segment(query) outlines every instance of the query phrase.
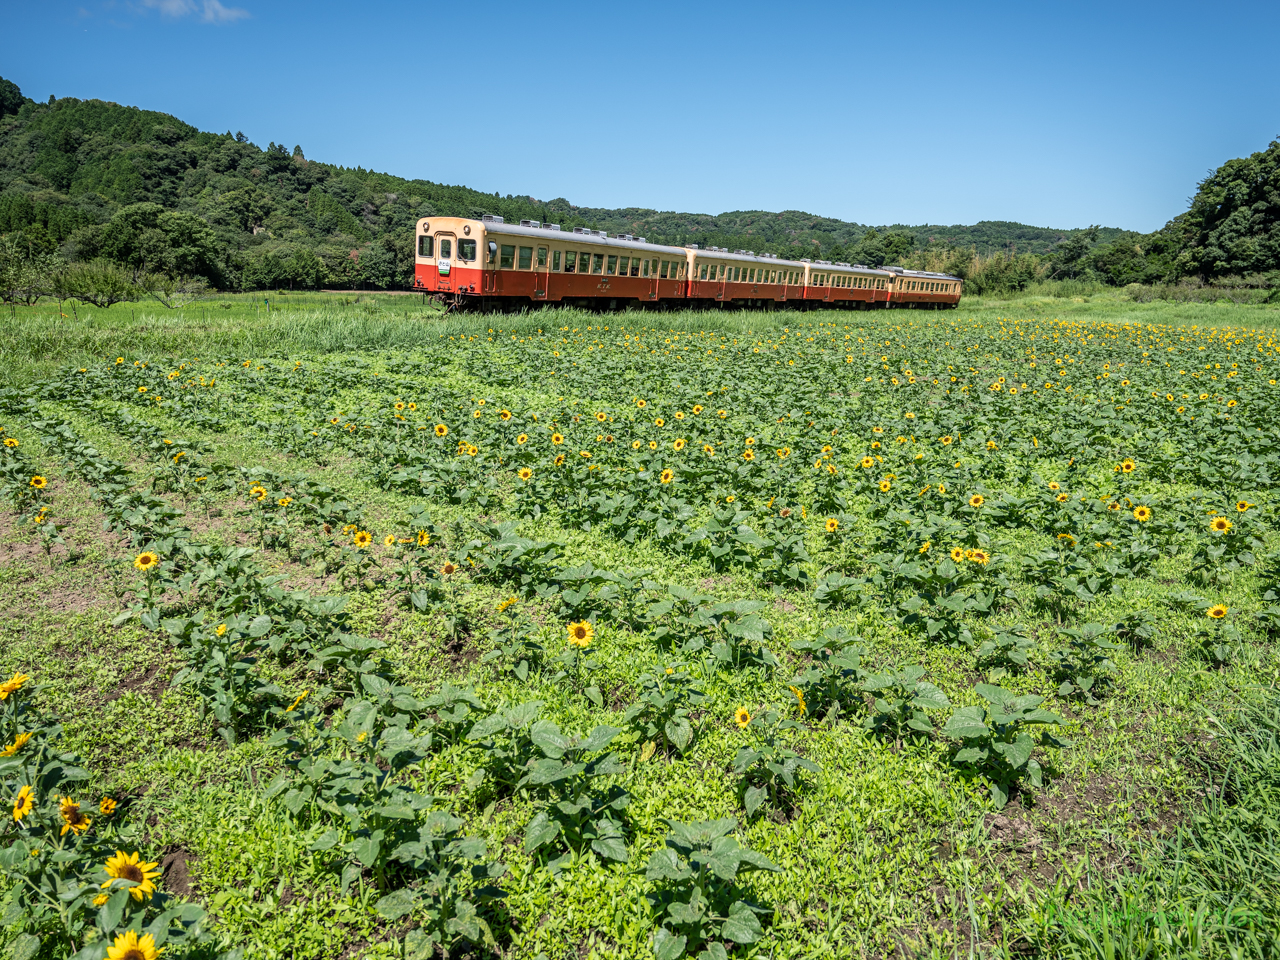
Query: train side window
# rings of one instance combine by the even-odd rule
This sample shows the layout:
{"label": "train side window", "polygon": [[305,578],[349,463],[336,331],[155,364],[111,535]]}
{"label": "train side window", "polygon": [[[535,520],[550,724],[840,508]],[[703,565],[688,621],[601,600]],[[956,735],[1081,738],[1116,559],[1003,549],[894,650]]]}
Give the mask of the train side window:
{"label": "train side window", "polygon": [[473,239],[464,239],[458,241],[458,259],[465,261],[476,261],[477,242]]}
{"label": "train side window", "polygon": [[515,245],[501,245],[499,267],[501,269],[510,269],[514,267],[515,249]]}
{"label": "train side window", "polygon": [[544,269],[547,265],[547,248],[543,246],[537,247],[537,266]]}
{"label": "train side window", "polygon": [[630,264],[629,275],[632,277],[639,277],[641,262],[640,258],[632,257]]}
{"label": "train side window", "polygon": [[606,275],[611,276],[616,275],[618,258],[616,255],[609,255],[607,258]]}
{"label": "train side window", "polygon": [[670,265],[670,262],[665,260],[661,262],[659,279],[667,279]]}
{"label": "train side window", "polygon": [[620,257],[618,268],[618,276],[627,276],[629,269],[629,257]]}
{"label": "train side window", "polygon": [[590,253],[586,251],[582,251],[579,256],[578,272],[584,274],[589,273]]}
{"label": "train side window", "polygon": [[430,236],[424,235],[419,237],[418,244],[418,257],[429,258],[434,256],[434,238]]}
{"label": "train side window", "polygon": [[679,267],[679,280],[685,280],[687,273],[687,261],[681,261]]}
{"label": "train side window", "polygon": [[704,263],[701,265],[699,273],[699,279],[704,281],[708,279],[708,265]]}
{"label": "train side window", "polygon": [[574,273],[575,271],[577,259],[577,253],[571,250],[565,252],[564,271],[566,273]]}
{"label": "train side window", "polygon": [[520,270],[528,270],[532,267],[533,247],[519,246],[519,258],[518,265]]}
{"label": "train side window", "polygon": [[561,251],[555,249],[552,253],[552,272],[560,272],[561,268]]}
{"label": "train side window", "polygon": [[593,255],[592,268],[592,274],[598,275],[602,273],[605,255],[597,253]]}
{"label": "train side window", "polygon": [[650,275],[650,260],[645,258],[642,262],[642,273],[643,277],[648,278]]}

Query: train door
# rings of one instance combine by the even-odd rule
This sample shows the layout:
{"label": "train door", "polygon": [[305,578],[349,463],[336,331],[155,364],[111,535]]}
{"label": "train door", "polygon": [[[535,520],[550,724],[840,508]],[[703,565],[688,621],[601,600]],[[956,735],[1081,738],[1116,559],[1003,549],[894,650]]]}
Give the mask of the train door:
{"label": "train door", "polygon": [[456,238],[452,233],[437,233],[436,238],[436,251],[437,259],[436,263],[439,277],[438,286],[440,290],[455,290],[455,283],[452,273],[455,262],[454,258]]}
{"label": "train door", "polygon": [[645,270],[647,270],[650,282],[650,287],[649,300],[655,300],[659,299],[660,288],[659,283],[660,261],[656,258],[651,258],[645,262]]}
{"label": "train door", "polygon": [[547,296],[550,268],[548,247],[544,245],[538,245],[535,250],[535,257],[533,266],[535,275],[534,292],[534,299],[546,300]]}

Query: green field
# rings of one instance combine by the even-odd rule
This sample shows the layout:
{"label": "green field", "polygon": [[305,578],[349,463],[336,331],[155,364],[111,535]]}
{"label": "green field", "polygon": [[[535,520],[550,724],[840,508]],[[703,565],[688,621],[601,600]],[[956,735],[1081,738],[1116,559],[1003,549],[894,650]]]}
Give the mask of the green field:
{"label": "green field", "polygon": [[[1280,937],[1280,663],[1273,641],[1280,624],[1280,435],[1274,305],[1133,303],[1115,296],[964,301],[956,312],[594,314],[554,309],[507,316],[447,315],[416,297],[228,297],[179,310],[18,308],[0,330],[0,578],[0,669],[23,675],[0,687],[1,789],[15,803],[1,842],[4,935],[15,957],[101,957],[132,928],[176,956],[315,957],[869,957],[1274,957]],[[116,851],[156,864],[136,887]]]}

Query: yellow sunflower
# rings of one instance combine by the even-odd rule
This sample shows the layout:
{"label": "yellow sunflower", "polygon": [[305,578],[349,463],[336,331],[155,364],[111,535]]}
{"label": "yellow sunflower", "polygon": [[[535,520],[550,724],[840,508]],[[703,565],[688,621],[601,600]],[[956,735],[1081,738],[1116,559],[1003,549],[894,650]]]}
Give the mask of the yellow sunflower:
{"label": "yellow sunflower", "polygon": [[29,484],[32,488],[39,489],[45,489],[47,485],[47,480],[43,476],[35,475],[30,479]]}
{"label": "yellow sunflower", "polygon": [[1224,533],[1232,529],[1233,525],[1226,517],[1220,516],[1212,518],[1210,522],[1210,529],[1215,532]]}
{"label": "yellow sunflower", "polygon": [[588,621],[584,620],[574,623],[570,623],[567,628],[569,643],[574,646],[584,649],[590,645],[594,636],[594,626]]}
{"label": "yellow sunflower", "polygon": [[449,431],[447,426],[443,424],[437,424],[434,428],[435,435],[439,437],[443,437],[447,436]]}
{"label": "yellow sunflower", "polygon": [[950,551],[950,557],[952,561],[958,563],[963,561],[965,556],[963,548],[958,547],[953,547]]}
{"label": "yellow sunflower", "polygon": [[358,548],[363,549],[369,546],[372,542],[372,535],[366,531],[357,531],[353,538],[353,544]]}
{"label": "yellow sunflower", "polygon": [[891,488],[891,482],[886,479],[879,482],[878,487],[881,493],[888,492]]}
{"label": "yellow sunflower", "polygon": [[397,537],[393,534],[389,534],[384,537],[383,543],[385,547],[390,547],[395,545]]}
{"label": "yellow sunflower", "polygon": [[61,797],[59,803],[59,811],[64,823],[61,829],[61,835],[66,835],[70,830],[78,835],[83,834],[91,825],[91,819],[80,809],[80,804],[68,797]]}
{"label": "yellow sunflower", "polygon": [[826,533],[833,533],[837,531],[839,526],[839,521],[835,518],[827,518],[824,525]]}
{"label": "yellow sunflower", "polygon": [[100,800],[99,809],[104,816],[109,816],[114,813],[118,805],[117,801],[109,797],[104,797]]}
{"label": "yellow sunflower", "polygon": [[145,551],[136,557],[133,564],[135,568],[142,572],[148,572],[158,565],[160,559],[156,553],[149,551]]}
{"label": "yellow sunflower", "polygon": [[684,449],[687,444],[687,442],[684,438],[680,438],[673,442],[672,446],[675,451],[680,451]]}
{"label": "yellow sunflower", "polygon": [[16,822],[20,822],[25,817],[30,814],[34,807],[34,793],[32,787],[28,785],[24,785],[20,789],[13,803],[13,818]]}
{"label": "yellow sunflower", "polygon": [[33,733],[29,731],[17,734],[13,742],[5,747],[0,753],[0,757],[9,757],[15,755],[32,737]]}
{"label": "yellow sunflower", "polygon": [[977,508],[983,506],[984,502],[984,497],[980,494],[974,494],[969,500],[970,506]]}
{"label": "yellow sunflower", "polygon": [[445,576],[450,576],[457,572],[458,567],[452,562],[446,562],[440,569],[441,574]]}
{"label": "yellow sunflower", "polygon": [[557,432],[552,434],[551,441],[554,445],[560,445],[564,443],[564,438],[562,434]]}
{"label": "yellow sunflower", "polygon": [[518,445],[524,445],[528,440],[528,435],[523,433],[517,436],[516,441]]}
{"label": "yellow sunflower", "polygon": [[1250,509],[1254,504],[1242,500],[1236,503],[1236,508],[1238,512],[1243,513]]}
{"label": "yellow sunflower", "polygon": [[418,547],[427,547],[430,543],[430,535],[427,531],[423,530],[418,532],[416,540]]}
{"label": "yellow sunflower", "polygon": [[740,729],[745,729],[751,722],[751,715],[745,706],[739,706],[734,713],[734,721]]}
{"label": "yellow sunflower", "polygon": [[527,481],[533,476],[533,471],[529,468],[525,467],[520,469],[517,474],[522,481]]}
{"label": "yellow sunflower", "polygon": [[117,850],[116,854],[107,860],[104,867],[109,879],[101,885],[103,889],[108,889],[118,881],[131,884],[130,894],[136,901],[149,900],[156,889],[154,881],[161,873],[156,862],[143,862],[138,853],[127,854],[122,851]]}
{"label": "yellow sunflower", "polygon": [[1215,604],[1206,611],[1209,618],[1214,619],[1221,619],[1225,617],[1228,611],[1226,606],[1221,604]]}
{"label": "yellow sunflower", "polygon": [[660,483],[667,484],[673,481],[675,476],[674,471],[668,468],[663,470],[660,475]]}
{"label": "yellow sunflower", "polygon": [[1152,512],[1149,507],[1143,506],[1139,506],[1134,509],[1133,514],[1135,518],[1141,522],[1146,522],[1151,518]]}

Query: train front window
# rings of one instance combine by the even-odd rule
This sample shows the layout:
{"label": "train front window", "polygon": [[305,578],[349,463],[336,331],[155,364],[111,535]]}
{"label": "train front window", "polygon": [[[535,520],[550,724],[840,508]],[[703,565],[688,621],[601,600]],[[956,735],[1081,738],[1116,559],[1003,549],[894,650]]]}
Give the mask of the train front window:
{"label": "train front window", "polygon": [[419,237],[418,242],[418,257],[429,258],[434,256],[434,238],[430,236],[424,235]]}
{"label": "train front window", "polygon": [[592,263],[592,274],[598,275],[602,273],[604,261],[604,254],[593,254]]}
{"label": "train front window", "polygon": [[441,237],[439,245],[439,258],[448,260],[452,255],[451,239]]}
{"label": "train front window", "polygon": [[532,263],[533,247],[519,246],[519,255],[518,268],[521,270],[530,270]]}
{"label": "train front window", "polygon": [[500,246],[500,258],[499,265],[500,269],[511,269],[514,267],[515,255],[515,245],[504,245]]}
{"label": "train front window", "polygon": [[477,242],[473,239],[463,239],[458,241],[458,259],[464,261],[475,261],[477,253]]}

